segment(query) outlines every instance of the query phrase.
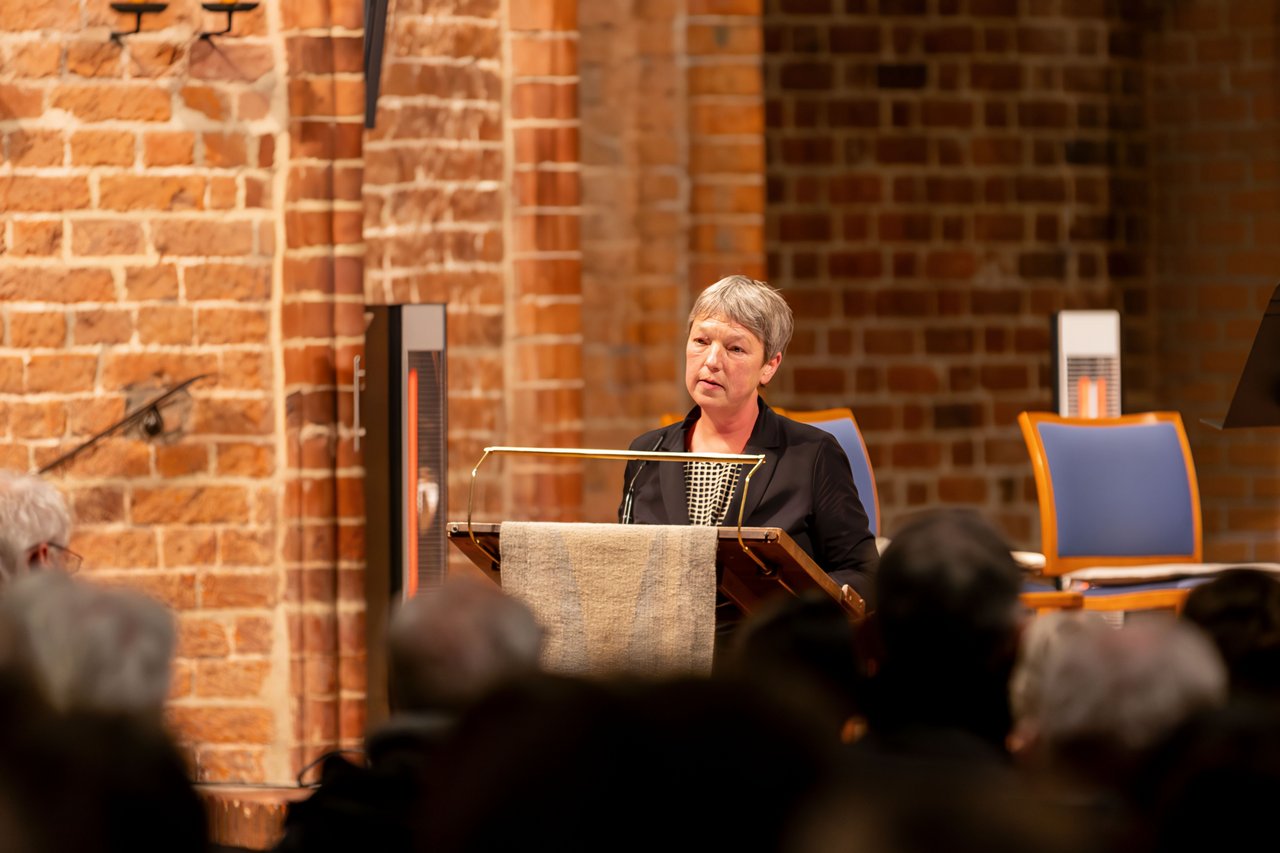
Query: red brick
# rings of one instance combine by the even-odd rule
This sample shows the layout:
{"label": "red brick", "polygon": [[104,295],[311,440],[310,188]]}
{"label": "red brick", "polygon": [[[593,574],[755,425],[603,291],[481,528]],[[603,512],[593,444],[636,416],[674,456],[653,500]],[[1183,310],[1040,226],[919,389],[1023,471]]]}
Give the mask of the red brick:
{"label": "red brick", "polygon": [[150,267],[134,267],[126,269],[125,280],[125,290],[127,299],[141,301],[175,300],[178,295],[178,284],[176,268],[168,264],[158,264]]}
{"label": "red brick", "polygon": [[32,438],[43,439],[59,437],[64,434],[66,426],[66,410],[62,402],[24,403],[16,402],[8,407],[8,425],[15,438]]}
{"label": "red brick", "polygon": [[78,255],[128,255],[141,253],[146,249],[141,225],[135,221],[105,220],[77,220],[72,225],[72,251]]}
{"label": "red brick", "polygon": [[274,720],[271,711],[264,708],[185,706],[173,706],[167,710],[168,724],[181,741],[197,743],[249,743],[270,744],[275,736]]}
{"label": "red brick", "polygon": [[244,443],[229,443],[217,445],[217,471],[220,475],[236,476],[266,477],[275,471],[274,452],[270,446]]}
{"label": "red brick", "polygon": [[208,220],[198,219],[178,220],[160,220],[153,223],[152,234],[156,251],[163,255],[170,255],[203,257],[215,252],[219,255],[230,256],[252,254],[254,246],[254,235],[252,223],[247,221]]}
{"label": "red brick", "polygon": [[228,637],[227,625],[216,619],[188,614],[183,614],[178,620],[178,633],[177,656],[183,658],[224,658],[229,654],[231,646]]}
{"label": "red brick", "polygon": [[163,89],[150,86],[121,84],[105,86],[66,86],[53,89],[51,97],[51,106],[57,109],[65,109],[84,121],[103,121],[112,120],[135,121],[167,121],[171,115],[171,94]]}
{"label": "red brick", "polygon": [[210,530],[200,529],[185,529],[177,527],[169,527],[164,530],[163,558],[165,567],[171,569],[178,567],[208,568],[216,565],[217,553],[216,533]]}
{"label": "red brick", "polygon": [[[6,69],[19,78],[35,78],[56,76],[59,72],[62,47],[60,43],[49,41],[34,41],[12,44],[5,63]],[[0,11],[0,19],[8,20],[4,13]],[[0,9],[4,8],[4,4],[0,4]]]}
{"label": "red brick", "polygon": [[132,319],[128,311],[101,308],[94,310],[79,310],[74,313],[73,340],[77,345],[96,344],[120,344],[128,342],[132,338],[134,328]]}
{"label": "red brick", "polygon": [[255,82],[274,69],[275,62],[271,46],[264,44],[249,44],[221,39],[216,44],[211,40],[194,41],[190,50],[189,71],[191,77],[195,79],[235,82]]}
{"label": "red brick", "polygon": [[10,248],[11,256],[45,256],[58,254],[61,250],[63,231],[62,223],[58,221],[30,220],[13,221],[13,242]]}
{"label": "red brick", "polygon": [[196,669],[194,691],[196,696],[246,698],[258,696],[270,669],[270,663],[265,660],[205,660],[197,662]]}
{"label": "red brick", "polygon": [[234,638],[236,654],[265,654],[270,652],[272,648],[273,632],[271,621],[265,617],[255,616],[241,616],[236,619]]}
{"label": "red brick", "polygon": [[28,349],[42,347],[60,347],[66,343],[66,319],[64,314],[51,312],[20,312],[14,311],[9,313],[9,346],[17,348]]}
{"label": "red brick", "polygon": [[7,120],[39,117],[44,111],[44,96],[42,90],[36,88],[7,84],[0,84],[0,120]]}
{"label": "red brick", "polygon": [[182,69],[182,60],[186,57],[185,45],[170,43],[133,41],[130,46],[129,57],[130,76],[137,78],[159,78],[174,74]]}
{"label": "red brick", "polygon": [[238,310],[226,308],[201,309],[196,316],[195,329],[195,341],[200,344],[216,344],[261,342],[267,340],[269,331],[268,316],[263,310]]}
{"label": "red brick", "polygon": [[[100,532],[92,530],[78,530],[71,543],[85,559],[84,569],[95,574],[101,570],[130,570],[155,568],[158,564],[155,532],[150,530],[123,529],[109,530]],[[79,467],[82,460],[78,458],[74,464]]]}
{"label": "red brick", "polygon": [[102,177],[100,181],[100,207],[113,210],[197,210],[203,208],[204,178],[197,176],[169,176],[115,175]]}
{"label": "red brick", "polygon": [[200,596],[202,606],[209,609],[219,608],[268,607],[276,604],[278,582],[274,572],[226,572],[206,574],[200,578]]}
{"label": "red brick", "polygon": [[105,165],[127,166],[134,164],[136,157],[136,138],[133,133],[125,131],[86,130],[73,133],[71,137],[71,148],[72,164],[84,166]]}
{"label": "red brick", "polygon": [[144,163],[149,166],[162,166],[191,165],[194,161],[194,134],[189,132],[167,132],[163,133],[148,133],[143,138]]}
{"label": "red brick", "polygon": [[89,78],[104,77],[120,77],[122,73],[122,47],[117,41],[78,41],[70,43],[67,48],[66,67],[69,73],[77,76]]}
{"label": "red brick", "polygon": [[209,486],[205,487],[177,487],[135,488],[133,507],[133,521],[140,524],[157,523],[173,524],[226,523],[242,522],[248,515],[247,493],[243,488],[231,486]]}
{"label": "red brick", "polygon": [[258,301],[267,299],[271,295],[272,273],[270,266],[207,263],[185,268],[184,274],[186,298],[190,300],[214,299],[219,300]]}
{"label": "red brick", "polygon": [[247,161],[245,138],[242,134],[226,133],[207,133],[202,136],[204,156],[203,164],[213,167],[236,167],[245,165]]}
{"label": "red brick", "polygon": [[109,301],[115,298],[113,278],[110,271],[101,269],[0,267],[0,301],[22,300],[26,301],[71,303]]}
{"label": "red brick", "polygon": [[56,211],[88,208],[90,203],[87,180],[82,177],[41,177],[8,175],[0,177],[0,209],[10,213]]}
{"label": "red brick", "polygon": [[199,85],[189,85],[182,88],[180,95],[185,106],[190,109],[194,110],[215,121],[222,121],[226,114],[226,107],[222,94],[212,87]]}
{"label": "red brick", "polygon": [[513,84],[511,114],[513,119],[573,119],[577,117],[577,105],[578,89],[576,81],[564,84],[544,82],[518,83]]}
{"label": "red brick", "polygon": [[9,158],[13,166],[21,168],[26,167],[38,167],[61,166],[65,161],[64,140],[61,132],[49,130],[27,130],[17,129],[8,133]]}
{"label": "red brick", "polygon": [[137,328],[139,341],[144,344],[182,344],[192,341],[193,313],[190,308],[178,306],[143,306],[138,310]]}

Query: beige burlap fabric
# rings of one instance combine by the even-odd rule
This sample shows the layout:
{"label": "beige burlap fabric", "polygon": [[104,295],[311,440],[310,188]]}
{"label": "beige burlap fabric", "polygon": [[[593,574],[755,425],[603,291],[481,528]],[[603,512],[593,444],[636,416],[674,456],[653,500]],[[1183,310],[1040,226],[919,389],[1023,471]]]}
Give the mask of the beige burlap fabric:
{"label": "beige burlap fabric", "polygon": [[507,522],[500,527],[502,588],[527,603],[548,633],[542,662],[551,672],[595,675],[622,672],[656,675],[686,672],[704,674],[710,672],[714,635],[716,531],[715,527]]}

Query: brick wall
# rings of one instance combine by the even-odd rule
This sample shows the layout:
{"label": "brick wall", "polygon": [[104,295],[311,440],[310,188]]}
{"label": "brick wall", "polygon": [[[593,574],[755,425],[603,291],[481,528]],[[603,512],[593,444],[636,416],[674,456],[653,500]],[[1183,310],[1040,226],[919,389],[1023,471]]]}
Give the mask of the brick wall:
{"label": "brick wall", "polygon": [[193,3],[174,3],[165,13],[144,18],[144,32],[113,43],[107,33],[133,23],[101,2],[7,3],[0,4],[0,212],[0,308],[5,330],[0,356],[0,458],[6,466],[34,470],[117,419],[127,410],[189,376],[209,374],[164,410],[165,433],[150,442],[137,432],[117,437],[50,475],[70,496],[79,524],[72,546],[84,554],[89,578],[140,587],[176,609],[180,635],[170,716],[202,779],[259,779],[286,774],[290,727],[281,700],[288,688],[288,667],[278,619],[279,481],[283,460],[278,435],[274,262],[278,253],[277,194],[282,176],[277,158],[286,130],[276,75],[281,67],[279,17],[270,4],[238,17],[232,36],[212,43],[197,39],[200,31],[223,23]]}
{"label": "brick wall", "polygon": [[771,396],[780,405],[805,408],[851,405],[870,447],[888,530],[910,510],[940,503],[980,506],[1021,545],[1037,542],[1029,464],[1013,418],[1022,409],[1048,408],[1049,314],[1063,308],[1122,307],[1125,316],[1127,405],[1134,410],[1150,400],[1150,302],[1145,275],[1142,20],[1113,13],[1112,4],[1082,0],[1019,2],[1015,0],[767,0],[764,21],[768,159],[767,241],[771,281],[784,288],[797,315],[798,332]]}
{"label": "brick wall", "polygon": [[1280,163],[1276,36],[1280,15],[1275,5],[1244,0],[1195,0],[1170,6],[1151,35],[1151,141],[1154,265],[1160,336],[1159,400],[1164,405],[1183,411],[1200,478],[1207,560],[1280,560],[1280,444],[1275,430],[1252,429],[1218,432],[1199,423],[1200,417],[1221,418],[1226,412],[1258,324],[1280,274]]}

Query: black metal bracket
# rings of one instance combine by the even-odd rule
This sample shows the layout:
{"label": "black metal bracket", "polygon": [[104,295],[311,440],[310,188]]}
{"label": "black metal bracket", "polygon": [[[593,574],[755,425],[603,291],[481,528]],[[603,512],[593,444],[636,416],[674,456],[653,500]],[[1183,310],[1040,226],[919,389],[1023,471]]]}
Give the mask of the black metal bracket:
{"label": "black metal bracket", "polygon": [[200,34],[200,39],[209,40],[215,36],[225,35],[231,31],[233,24],[233,17],[235,13],[251,11],[259,6],[259,2],[205,2],[201,5],[206,11],[225,12],[227,16],[226,28],[219,31],[205,31]]}
{"label": "black metal bracket", "polygon": [[136,423],[140,424],[143,431],[150,437],[159,436],[164,430],[164,422],[160,405],[198,380],[208,377],[211,374],[200,374],[182,382],[130,412],[118,421],[85,441],[75,448],[42,467],[38,473],[43,474],[68,463],[106,438]]}
{"label": "black metal bracket", "polygon": [[116,12],[135,15],[135,28],[130,31],[113,31],[110,35],[112,40],[118,42],[121,37],[135,34],[141,31],[141,19],[144,14],[163,12],[169,4],[165,2],[113,2],[109,5]]}

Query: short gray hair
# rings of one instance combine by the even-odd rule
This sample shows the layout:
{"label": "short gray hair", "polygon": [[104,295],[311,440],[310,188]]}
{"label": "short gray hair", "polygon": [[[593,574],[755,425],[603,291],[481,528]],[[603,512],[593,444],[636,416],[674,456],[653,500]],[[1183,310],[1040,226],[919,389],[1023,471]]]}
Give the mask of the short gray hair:
{"label": "short gray hair", "polygon": [[753,333],[764,345],[766,363],[776,355],[784,353],[793,335],[794,323],[792,311],[778,290],[763,282],[741,275],[731,275],[720,280],[705,289],[695,301],[688,318],[689,330],[698,319],[719,316],[741,325]]}
{"label": "short gray hair", "polygon": [[165,606],[139,592],[80,581],[59,572],[37,572],[15,580],[0,597],[0,661],[27,673],[56,711],[84,710],[120,713],[158,720],[169,691],[176,634],[172,616]]}
{"label": "short gray hair", "polygon": [[1075,743],[1104,743],[1133,755],[1146,749],[1194,713],[1220,705],[1226,700],[1227,676],[1223,662],[1207,638],[1188,624],[1152,616],[1115,629],[1101,621],[1079,620],[1047,650],[1035,699],[1027,696],[1037,719],[1038,735],[1049,750],[1068,754]]}
{"label": "short gray hair", "polygon": [[49,542],[65,546],[68,542],[71,530],[71,515],[61,494],[47,481],[38,476],[0,468],[0,583],[26,571],[28,550],[39,544]]}
{"label": "short gray hair", "polygon": [[393,712],[454,711],[466,706],[505,679],[537,670],[544,632],[527,606],[485,579],[460,577],[446,580],[442,585],[420,591],[418,595],[404,602],[392,619],[388,651],[390,698]]}

